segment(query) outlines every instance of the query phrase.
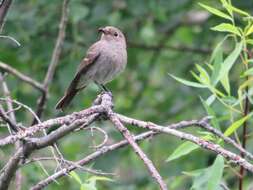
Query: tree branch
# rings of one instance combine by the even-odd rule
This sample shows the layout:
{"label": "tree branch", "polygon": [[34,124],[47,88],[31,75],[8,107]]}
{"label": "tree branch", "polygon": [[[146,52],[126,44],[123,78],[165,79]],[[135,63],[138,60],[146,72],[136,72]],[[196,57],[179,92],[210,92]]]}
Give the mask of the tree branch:
{"label": "tree branch", "polygon": [[145,154],[138,145],[135,141],[132,135],[128,130],[121,122],[115,113],[109,108],[108,110],[107,108],[107,114],[109,118],[114,125],[120,132],[128,142],[134,150],[135,153],[142,159],[148,170],[150,174],[155,180],[159,185],[161,190],[166,190],[168,189],[166,184],[163,180],[159,173],[152,162]]}
{"label": "tree branch", "polygon": [[206,149],[221,155],[225,158],[238,165],[241,166],[251,172],[253,172],[253,165],[246,160],[240,156],[229,151],[223,148],[219,145],[202,139],[200,138],[187,133],[182,132],[171,128],[167,127],[160,126],[150,122],[139,121],[139,120],[127,118],[123,116],[118,115],[119,119],[124,123],[129,124],[146,129],[151,130],[162,133],[166,133],[177,137],[194,143],[205,149]]}
{"label": "tree branch", "polygon": [[[80,160],[76,162],[77,164],[82,166],[87,164],[100,157],[110,152],[126,146],[130,144],[129,143],[127,140],[123,140],[121,141],[116,143],[108,146],[105,146],[92,153],[81,160]],[[52,175],[41,181],[31,188],[31,190],[39,190],[45,187],[57,179],[64,176],[68,173],[78,168],[75,166],[71,166],[64,168],[57,172]],[[151,131],[147,132],[145,132],[139,135],[133,137],[136,142],[137,142],[152,136],[158,134],[158,133]]]}
{"label": "tree branch", "polygon": [[2,62],[0,62],[0,70],[7,72],[15,76],[20,79],[20,80],[25,82],[32,86],[33,87],[43,92],[44,90],[44,89],[43,85],[38,82],[35,80],[24,74],[23,74],[14,68]]}
{"label": "tree branch", "polygon": [[[44,110],[44,106],[46,102],[48,93],[49,85],[51,82],[55,73],[55,70],[59,62],[59,58],[62,51],[64,39],[65,37],[65,32],[68,19],[68,6],[69,0],[64,0],[62,5],[61,22],[60,20],[58,35],[55,45],[52,55],[49,67],[43,83],[43,88],[45,89],[39,99],[37,108],[36,113],[36,115],[40,118]],[[37,122],[35,118],[34,117],[33,124],[36,124]]]}
{"label": "tree branch", "polygon": [[[9,115],[10,119],[16,127],[19,127],[15,124],[17,124],[16,119],[15,113],[15,109],[13,107],[12,101],[9,89],[7,84],[4,80],[4,78],[0,72],[0,80],[2,83],[2,87],[4,96],[6,97],[6,101],[8,113],[6,111],[6,115]],[[17,170],[16,173],[15,180],[16,190],[21,190],[22,186],[22,175],[20,170]],[[23,145],[19,143],[21,142],[16,142],[15,145],[15,149],[17,150]]]}
{"label": "tree branch", "polygon": [[[113,104],[110,94],[102,94],[95,100],[95,104],[89,108],[69,115],[48,120],[30,127],[13,135],[11,135],[0,141],[0,144],[13,143],[20,139],[21,140],[25,141],[23,149],[19,149],[6,165],[0,177],[0,181],[4,181],[3,187],[9,186],[8,184],[14,171],[17,170],[18,164],[23,157],[27,157],[31,152],[51,145],[61,138],[73,131],[80,128],[87,127],[102,114],[106,114],[116,127],[127,140],[123,144],[126,142],[130,144],[142,159],[153,177],[159,182],[161,189],[166,189],[166,185],[162,180],[159,174],[153,165],[136,143],[135,139],[122,123],[136,126],[137,127],[151,130],[147,136],[154,135],[161,133],[166,133],[188,141],[190,141],[200,146],[204,149],[209,150],[226,158],[233,163],[240,166],[253,173],[253,165],[238,155],[221,147],[221,146],[184,132],[178,130],[193,125],[199,126],[213,134],[220,136],[223,140],[223,137],[218,130],[214,129],[209,125],[207,125],[208,118],[206,117],[200,120],[182,121],[178,123],[172,124],[165,127],[149,122],[142,121],[124,116],[113,112],[112,110]],[[39,187],[43,187],[51,181],[65,174],[61,172],[68,172],[76,168],[72,166],[66,168],[58,173],[54,174],[40,184],[39,182]],[[47,129],[55,125],[62,125],[59,128],[46,136],[40,137],[31,137],[36,133],[45,129]],[[103,154],[103,147],[97,152],[85,158],[86,161],[81,163],[77,162],[77,164],[82,165]],[[231,143],[231,139],[226,139],[225,142]],[[118,145],[114,148],[117,149]],[[250,155],[252,154],[248,153],[246,154]],[[142,139],[144,138],[141,134]],[[243,148],[242,150],[246,152]]]}
{"label": "tree branch", "polygon": [[5,20],[5,18],[12,2],[12,0],[2,0],[0,6],[0,33],[1,33]]}

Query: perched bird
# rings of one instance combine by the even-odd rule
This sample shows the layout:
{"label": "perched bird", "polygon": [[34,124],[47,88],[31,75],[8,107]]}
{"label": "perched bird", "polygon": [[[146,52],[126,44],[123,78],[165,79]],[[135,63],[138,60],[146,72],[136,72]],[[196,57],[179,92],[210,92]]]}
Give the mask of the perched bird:
{"label": "perched bird", "polygon": [[86,87],[89,83],[93,82],[100,86],[103,89],[107,91],[104,85],[114,79],[116,75],[123,71],[127,63],[127,59],[126,42],[124,34],[117,28],[112,26],[107,26],[103,28],[99,28],[98,32],[102,32],[100,40],[93,44],[88,50],[86,56],[82,61],[79,66],[73,80],[72,80],[63,97],[59,101],[56,106],[56,109],[62,109],[69,105],[71,101],[78,92]]}

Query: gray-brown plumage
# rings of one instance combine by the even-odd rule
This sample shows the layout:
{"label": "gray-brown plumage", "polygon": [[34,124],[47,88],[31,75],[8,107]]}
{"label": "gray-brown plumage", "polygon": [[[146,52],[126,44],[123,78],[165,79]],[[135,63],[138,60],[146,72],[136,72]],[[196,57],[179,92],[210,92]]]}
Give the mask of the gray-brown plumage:
{"label": "gray-brown plumage", "polygon": [[56,109],[62,109],[68,105],[77,93],[77,92],[86,87],[89,83],[94,82],[99,85],[103,85],[115,78],[116,75],[123,71],[127,63],[127,58],[126,43],[125,38],[123,34],[120,30],[115,27],[107,26],[98,30],[102,33],[100,40],[92,45],[88,50],[86,57],[82,61],[74,77],[64,95],[56,105]]}

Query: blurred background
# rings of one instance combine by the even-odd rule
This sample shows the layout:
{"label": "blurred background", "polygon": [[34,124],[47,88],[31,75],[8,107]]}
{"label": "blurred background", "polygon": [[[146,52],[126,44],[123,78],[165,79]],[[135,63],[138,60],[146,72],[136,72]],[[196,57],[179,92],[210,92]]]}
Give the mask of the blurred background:
{"label": "blurred background", "polygon": [[[190,71],[196,63],[203,64],[210,58],[211,52],[215,46],[224,36],[208,29],[219,23],[220,18],[210,15],[199,6],[198,2],[221,7],[219,1],[201,0],[178,0],[174,1],[160,0],[71,0],[69,6],[69,18],[63,50],[55,76],[49,90],[49,97],[44,115],[43,120],[70,113],[89,107],[99,91],[95,85],[91,85],[76,97],[69,108],[62,113],[57,112],[54,107],[73,77],[77,67],[84,56],[88,47],[100,38],[97,29],[102,26],[111,25],[118,27],[126,34],[128,46],[128,64],[125,72],[107,86],[113,93],[115,104],[115,111],[128,116],[164,125],[182,120],[202,118],[206,113],[200,101],[200,97],[206,97],[205,91],[201,91],[187,87],[173,80],[168,74],[172,74],[183,78],[192,79]],[[20,48],[9,40],[1,39],[0,48],[0,60],[39,81],[43,81],[49,64],[57,36],[62,4],[62,0],[45,0],[41,1],[27,0],[25,1],[14,1],[8,15],[2,34],[10,35],[21,43]],[[182,141],[167,135],[160,135],[150,140],[146,140],[141,143],[141,147],[154,162],[164,179],[168,182],[170,189],[190,189],[194,178],[182,174],[183,171],[190,171],[204,168],[213,163],[215,155],[207,151],[199,150],[172,162],[164,162],[168,157]],[[112,182],[98,182],[97,189],[130,190],[140,189],[151,190],[157,188],[142,162],[129,147],[127,147],[108,154],[93,162],[92,167],[107,172],[114,172],[118,174]],[[65,136],[58,144],[64,156],[71,160],[78,160],[95,150],[90,147],[94,144],[99,144],[103,138],[98,132],[92,137],[88,130]],[[11,92],[11,96],[35,109],[40,92],[8,74],[7,81]],[[47,176],[37,163],[22,168],[24,187],[26,189]],[[60,185],[53,183],[46,189],[80,189],[79,184],[73,179],[69,177],[64,177],[59,180]],[[110,137],[110,144],[123,138],[108,122],[98,122],[93,125],[101,127],[107,131]],[[253,8],[253,1],[246,0],[234,1],[234,5],[252,14]],[[237,185],[236,175],[229,171],[224,173],[224,178],[231,189],[236,189]],[[0,160],[1,169],[13,149],[10,147],[4,147],[0,152]],[[29,124],[32,118],[28,113],[18,112],[18,121],[25,121]],[[42,162],[49,173],[54,171],[54,162]],[[90,177],[82,171],[77,174],[84,180]],[[43,149],[38,155],[50,155],[49,149]],[[252,182],[252,175],[245,179],[248,188]],[[129,127],[132,132],[137,134],[142,131]],[[0,133],[5,134],[4,130],[0,128]]]}

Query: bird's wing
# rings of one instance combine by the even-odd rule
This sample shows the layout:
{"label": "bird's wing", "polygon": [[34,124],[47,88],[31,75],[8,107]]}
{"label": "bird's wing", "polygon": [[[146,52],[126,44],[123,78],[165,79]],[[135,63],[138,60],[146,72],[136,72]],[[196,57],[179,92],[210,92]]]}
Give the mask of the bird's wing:
{"label": "bird's wing", "polygon": [[87,52],[86,57],[83,59],[78,68],[73,80],[71,82],[68,88],[67,92],[69,92],[73,90],[77,90],[77,88],[80,78],[82,74],[85,74],[90,67],[91,66],[93,65],[98,58],[100,54],[99,42],[98,44],[98,42],[94,44],[87,50]]}
{"label": "bird's wing", "polygon": [[84,58],[80,64],[74,77],[64,95],[57,104],[56,107],[56,109],[62,109],[68,105],[80,89],[86,88],[83,86],[80,88],[78,88],[79,80],[80,82],[81,75],[85,75],[85,74],[91,66],[95,63],[98,58],[100,54],[100,43],[98,42],[94,44],[88,49],[86,57]]}

